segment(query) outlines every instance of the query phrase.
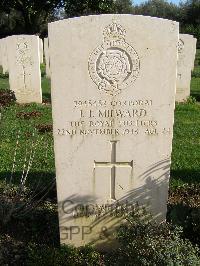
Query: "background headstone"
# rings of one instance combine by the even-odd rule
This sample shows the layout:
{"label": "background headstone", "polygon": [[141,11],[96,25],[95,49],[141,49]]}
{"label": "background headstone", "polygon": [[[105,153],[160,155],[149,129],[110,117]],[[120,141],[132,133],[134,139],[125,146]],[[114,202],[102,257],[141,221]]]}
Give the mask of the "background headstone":
{"label": "background headstone", "polygon": [[166,215],[172,141],[174,115],[178,34],[179,29],[177,22],[155,18],[129,15],[101,15],[76,18],[49,23],[49,41],[51,60],[52,100],[53,113],[55,156],[61,242],[78,246],[90,243],[104,248],[112,242],[112,234],[116,227],[121,223],[122,217],[115,218],[111,213],[111,209],[115,209],[117,205],[143,203],[153,214],[158,221],[164,220]]}
{"label": "background headstone", "polygon": [[9,75],[9,79],[10,89],[15,92],[16,98],[18,103],[30,103],[32,102],[41,103],[42,101],[41,78],[40,65],[39,40],[39,36],[29,35],[16,35],[14,36],[7,37],[7,51],[8,55]]}
{"label": "background headstone", "polygon": [[2,51],[3,39],[0,39],[0,66],[2,66]]}
{"label": "background headstone", "polygon": [[43,45],[43,41],[40,37],[39,39],[40,51],[40,63],[41,65],[44,61],[44,56]]}
{"label": "background headstone", "polygon": [[7,46],[8,48],[8,37],[4,38],[2,40],[2,62],[3,74],[6,74],[4,73],[9,72],[8,57],[8,53],[7,48],[8,50]]}
{"label": "background headstone", "polygon": [[51,77],[50,70],[50,61],[49,46],[49,42],[48,38],[45,38],[44,41],[44,53],[45,57],[46,69],[46,75],[49,79]]}
{"label": "background headstone", "polygon": [[194,39],[192,35],[184,34],[180,34],[179,36],[178,49],[178,54],[177,71],[177,75],[176,96],[176,101],[179,102],[183,102],[187,100],[187,99],[190,95],[191,72],[194,66],[195,55],[194,50]]}
{"label": "background headstone", "polygon": [[193,37],[193,57],[192,62],[193,60],[192,72],[194,70],[194,66],[196,54],[196,49],[197,39]]}

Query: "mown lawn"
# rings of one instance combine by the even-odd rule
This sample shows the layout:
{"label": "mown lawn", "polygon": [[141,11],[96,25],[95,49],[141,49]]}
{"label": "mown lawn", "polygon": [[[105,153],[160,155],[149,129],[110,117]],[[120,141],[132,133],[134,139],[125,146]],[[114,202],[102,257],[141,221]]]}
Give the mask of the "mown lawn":
{"label": "mown lawn", "polygon": [[200,183],[200,50],[197,50],[194,73],[195,73],[195,78],[193,74],[191,85],[191,96],[195,98],[197,102],[193,104],[176,104],[175,115],[174,133],[173,144],[172,158],[171,177],[171,185],[172,187],[181,185],[185,183]]}
{"label": "mown lawn", "polygon": [[[52,123],[50,99],[50,81],[46,79],[43,73],[43,66],[42,69],[42,78],[43,104],[33,104],[21,105],[15,104],[1,110],[0,132],[0,180],[6,179],[9,180],[12,174],[13,180],[17,182],[22,175],[23,171],[27,172],[28,166],[29,165],[30,171],[28,171],[28,181],[35,183],[38,182],[45,184],[42,181],[47,183],[55,177],[54,155],[53,150]],[[0,78],[0,89],[9,88],[9,83],[7,78]],[[34,157],[32,160],[33,155],[34,153]],[[17,162],[13,164],[14,161]]]}

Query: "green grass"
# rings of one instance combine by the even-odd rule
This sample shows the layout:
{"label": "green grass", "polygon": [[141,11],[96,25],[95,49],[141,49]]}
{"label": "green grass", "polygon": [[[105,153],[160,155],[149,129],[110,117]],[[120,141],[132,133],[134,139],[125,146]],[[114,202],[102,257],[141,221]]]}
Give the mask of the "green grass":
{"label": "green grass", "polygon": [[47,78],[42,78],[42,89],[43,101],[49,101],[50,103],[51,99],[50,86],[50,80]]}
{"label": "green grass", "polygon": [[[19,143],[16,154],[16,164],[13,178],[17,183],[22,174],[25,163],[26,165],[25,169],[27,169],[27,163],[31,155],[31,149],[35,153],[34,160],[28,175],[29,184],[34,184],[39,180],[41,184],[48,182],[55,177],[55,171],[53,147],[53,140],[52,133],[48,132],[43,134],[39,132],[37,128],[46,125],[52,125],[51,106],[50,104],[33,104],[21,105],[15,104],[1,111],[0,132],[0,179],[2,180],[6,178],[8,181],[11,176],[13,165],[14,156],[18,139]],[[51,98],[50,91],[50,80],[45,77],[44,72],[44,65],[41,66],[42,78],[42,84],[43,102],[50,102]],[[19,117],[20,113],[29,113],[35,111],[40,112],[42,116],[36,117],[31,117],[30,119]],[[9,89],[9,83],[8,78],[0,77],[0,89]]]}
{"label": "green grass", "polygon": [[193,183],[200,182],[200,103],[191,105],[187,104],[180,104],[176,105],[175,118],[174,132],[173,145],[172,158],[171,177],[171,182],[172,186],[176,186],[185,183]]}
{"label": "green grass", "polygon": [[0,67],[0,89],[5,89],[9,88],[9,81],[7,75],[4,75],[2,74],[3,70],[1,66]]}
{"label": "green grass", "polygon": [[[55,176],[55,171],[53,147],[53,141],[52,132],[42,134],[38,132],[37,127],[43,125],[48,125],[52,124],[51,111],[51,104],[43,104],[19,105],[15,104],[3,110],[0,128],[0,178],[10,178],[13,164],[13,160],[15,151],[17,137],[19,134],[19,144],[20,148],[17,150],[16,163],[17,161],[16,170],[14,175],[17,179],[21,176],[25,158],[29,158],[31,151],[31,146],[33,141],[39,141],[36,149],[35,157],[29,175],[30,184],[36,180],[43,180],[46,182]],[[171,175],[171,187],[175,187],[187,183],[193,183],[200,182],[200,78],[193,76],[191,84],[191,95],[199,101],[194,104],[176,104],[173,145]],[[42,82],[43,100],[50,103],[50,81],[45,77],[44,68],[42,64]],[[42,116],[26,119],[17,117],[20,112],[31,112],[36,111],[41,112]],[[198,49],[195,64],[195,71],[200,72],[200,51]],[[8,78],[0,78],[0,88],[9,88]],[[32,136],[33,132],[36,135]]]}
{"label": "green grass", "polygon": [[[2,116],[0,128],[0,139],[1,137],[0,148],[1,151],[0,156],[0,178],[9,178],[11,175],[11,170],[12,168],[14,155],[17,143],[17,139],[19,139],[19,147],[21,147],[17,149],[15,176],[20,178],[23,168],[25,157],[28,161],[31,154],[31,147],[34,146],[33,151],[35,150],[35,158],[32,165],[31,169],[30,174],[34,179],[43,179],[45,175],[45,177],[54,177],[55,175],[53,149],[53,141],[51,133],[40,134],[36,128],[39,126],[44,125],[52,124],[51,111],[51,106],[35,104],[20,106],[22,105],[15,105],[11,106],[2,112]],[[16,117],[22,112],[28,113],[28,112],[36,111],[41,112],[42,116],[28,119],[25,119],[21,117]]]}
{"label": "green grass", "polygon": [[[174,134],[173,143],[172,159],[171,176],[171,186],[173,187],[181,185],[185,183],[200,183],[200,76],[198,77],[192,77],[191,84],[191,95],[197,100],[196,104],[176,104],[175,115]],[[197,50],[195,62],[195,67],[194,71],[200,75],[200,50]]]}

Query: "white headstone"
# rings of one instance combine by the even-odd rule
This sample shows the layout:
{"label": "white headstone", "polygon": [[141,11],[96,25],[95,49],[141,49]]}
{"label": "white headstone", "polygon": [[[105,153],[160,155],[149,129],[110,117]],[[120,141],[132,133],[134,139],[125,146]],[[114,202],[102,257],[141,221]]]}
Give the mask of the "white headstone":
{"label": "white headstone", "polygon": [[177,71],[177,75],[176,96],[176,101],[179,102],[183,102],[187,100],[187,99],[190,95],[191,72],[194,66],[195,53],[194,52],[194,39],[192,35],[184,34],[180,34],[179,36],[178,49],[178,56]]}
{"label": "white headstone", "polygon": [[51,77],[50,68],[50,61],[49,46],[49,42],[48,38],[45,38],[44,41],[44,52],[45,56],[46,70],[46,76],[50,78]]}
{"label": "white headstone", "polygon": [[192,72],[194,70],[194,66],[196,53],[196,49],[197,39],[195,38],[193,38],[193,60],[192,58],[193,63],[192,68]]}
{"label": "white headstone", "polygon": [[8,58],[8,53],[7,48],[8,50],[7,46],[8,48],[8,36],[7,38],[3,38],[2,41],[2,62],[3,74],[7,73],[8,71],[9,73]]}
{"label": "white headstone", "polygon": [[39,41],[40,49],[40,64],[42,64],[44,62],[43,57],[44,59],[43,45],[43,41],[40,37]]}
{"label": "white headstone", "polygon": [[112,240],[112,233],[121,222],[122,218],[116,219],[109,210],[119,204],[144,204],[153,214],[158,221],[164,220],[166,215],[173,129],[175,96],[178,32],[178,22],[142,16],[124,15],[102,15],[76,18],[49,23],[49,38],[51,61],[52,98],[56,171],[61,242],[78,246],[90,243],[107,246]]}
{"label": "white headstone", "polygon": [[2,49],[3,39],[0,39],[0,66],[2,66]]}
{"label": "white headstone", "polygon": [[39,41],[39,37],[32,35],[14,35],[16,36],[7,37],[7,47],[9,70],[9,79],[10,89],[15,92],[16,98],[18,103],[29,103],[33,102],[40,103],[42,102],[41,77],[40,68]]}

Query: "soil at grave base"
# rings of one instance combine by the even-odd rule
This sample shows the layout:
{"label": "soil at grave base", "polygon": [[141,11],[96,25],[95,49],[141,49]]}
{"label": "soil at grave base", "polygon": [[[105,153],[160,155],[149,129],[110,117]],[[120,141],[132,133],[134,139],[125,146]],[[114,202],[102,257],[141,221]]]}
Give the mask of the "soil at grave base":
{"label": "soil at grave base", "polygon": [[[57,198],[55,192],[55,187],[52,188],[41,194],[41,189],[39,186],[34,189],[34,193],[28,190],[23,193],[19,195],[16,191],[11,188],[5,194],[5,186],[0,190],[0,194],[1,210],[3,210],[0,221],[0,241],[2,235],[7,235],[11,236],[19,241],[26,242],[34,241],[35,242],[45,244],[49,242],[49,245],[56,241],[56,236],[59,235],[57,231],[59,227],[58,225],[57,202]],[[2,223],[2,217],[6,218],[5,214],[6,215],[11,207],[15,205],[13,214],[10,220],[5,224]],[[43,195],[43,199],[41,198]]]}
{"label": "soil at grave base", "polygon": [[194,184],[190,185],[184,185],[183,187],[179,187],[169,192],[168,204],[167,221],[175,225],[181,226],[183,231],[182,236],[187,239],[188,239],[194,244],[200,247],[200,184]]}
{"label": "soil at grave base", "polygon": [[1,236],[0,241],[0,265],[9,265],[7,266],[14,265],[18,265],[22,266],[27,264],[25,264],[26,256],[26,246],[23,242],[19,241],[16,240],[8,235],[3,235],[5,236]]}
{"label": "soil at grave base", "polygon": [[42,134],[48,132],[52,132],[53,130],[53,126],[51,124],[47,125],[43,124],[40,124],[36,126],[36,128],[38,131],[38,132]]}
{"label": "soil at grave base", "polygon": [[198,184],[194,184],[189,186],[187,185],[181,187],[177,187],[175,190],[171,190],[169,191],[168,204],[172,205],[181,204],[185,205],[192,208],[196,208],[200,207],[200,185]]}
{"label": "soil at grave base", "polygon": [[14,218],[5,226],[0,228],[0,265],[17,265],[21,266],[26,265],[26,259],[29,253],[28,247],[30,243],[33,243],[41,245],[46,245],[54,247],[59,247],[59,236],[58,227],[59,229],[57,210],[57,205],[52,203],[52,210],[45,214],[45,210],[39,210],[28,217],[23,218],[19,219]]}
{"label": "soil at grave base", "polygon": [[42,102],[43,105],[51,105],[51,100],[49,99],[43,99]]}
{"label": "soil at grave base", "polygon": [[16,115],[17,118],[29,119],[34,118],[41,117],[42,115],[42,113],[38,111],[34,111],[30,112],[18,112]]}
{"label": "soil at grave base", "polygon": [[39,243],[37,244],[58,245],[60,240],[58,238],[59,234],[58,230],[59,226],[58,223],[57,204],[52,204],[51,209],[47,211],[39,208],[31,213],[23,217],[16,218],[12,218],[6,225],[0,227],[0,241],[3,236],[7,235],[13,238],[17,241],[25,243],[32,242]]}
{"label": "soil at grave base", "polygon": [[0,93],[0,108],[8,106],[16,101],[15,95],[13,91],[7,90],[2,90],[1,88]]}

